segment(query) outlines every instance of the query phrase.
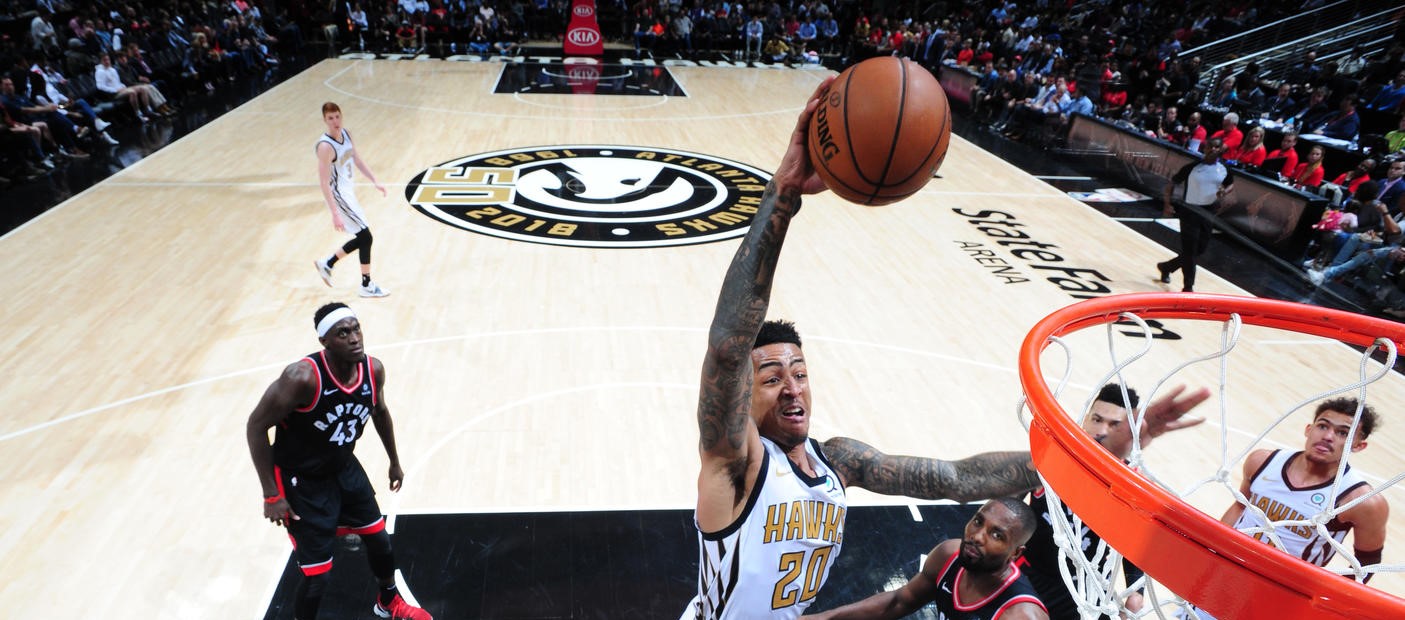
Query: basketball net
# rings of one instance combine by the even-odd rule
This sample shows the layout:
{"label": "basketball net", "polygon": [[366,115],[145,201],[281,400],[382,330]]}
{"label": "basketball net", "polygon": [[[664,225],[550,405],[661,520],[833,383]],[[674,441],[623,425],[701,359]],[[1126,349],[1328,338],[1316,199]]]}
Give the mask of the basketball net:
{"label": "basketball net", "polygon": [[[1306,420],[1321,400],[1337,396],[1355,397],[1360,404],[1374,404],[1377,409],[1398,407],[1398,403],[1384,402],[1379,395],[1372,401],[1372,386],[1390,374],[1398,355],[1393,339],[1379,336],[1361,353],[1355,381],[1339,385],[1290,405],[1245,447],[1231,451],[1229,434],[1231,406],[1228,387],[1233,361],[1231,353],[1239,343],[1244,320],[1239,313],[1206,312],[1204,316],[1192,316],[1183,300],[1178,308],[1152,314],[1201,321],[1220,320],[1218,347],[1179,363],[1159,377],[1127,416],[1132,435],[1131,450],[1125,466],[1175,499],[1184,501],[1207,488],[1222,488],[1265,526],[1240,529],[1244,535],[1257,536],[1267,544],[1283,549],[1280,533],[1286,528],[1312,528],[1336,551],[1336,558],[1325,569],[1361,582],[1374,573],[1405,572],[1405,564],[1362,565],[1349,547],[1334,539],[1326,527],[1336,516],[1389,489],[1405,477],[1404,471],[1381,484],[1373,484],[1374,488],[1369,494],[1337,507],[1330,501],[1321,513],[1293,520],[1276,520],[1242,494],[1238,485],[1244,457],[1264,443],[1270,432],[1289,419],[1293,426]],[[1191,603],[1201,600],[1194,591],[1172,592],[1150,570],[1134,583],[1124,583],[1122,554],[1104,541],[1086,548],[1084,522],[1065,506],[1055,485],[1051,485],[1040,470],[1060,558],[1060,573],[1083,618],[1113,617],[1197,618]],[[1177,490],[1164,480],[1148,460],[1142,448],[1146,411],[1168,385],[1188,382],[1179,376],[1190,367],[1213,364],[1219,379],[1206,406],[1218,401],[1219,461],[1216,470]],[[1083,414],[1089,411],[1100,387],[1114,381],[1122,386],[1122,402],[1128,402],[1126,374],[1152,351],[1155,331],[1138,313],[1113,311],[1096,318],[1084,316],[1070,320],[1063,328],[1051,329],[1041,348],[1047,357],[1059,358],[1052,350],[1062,351],[1063,373],[1053,384],[1050,376],[1039,372],[1056,399],[1072,384],[1075,354],[1063,336],[1104,323],[1110,368],[1096,384],[1087,387],[1091,393],[1074,416],[1061,406],[1054,413],[1072,418],[1074,424],[1081,424]],[[1354,413],[1351,428],[1328,497],[1338,497],[1361,420],[1362,405]],[[1027,430],[1031,430],[1031,419],[1025,414],[1036,406],[1022,397],[1016,414]],[[1129,610],[1124,603],[1129,595],[1141,591],[1144,600],[1140,610]],[[1286,331],[1295,331],[1291,321],[1254,322]],[[1281,552],[1269,560],[1276,562],[1307,564],[1296,557]],[[1195,566],[1188,558],[1184,572],[1200,570],[1213,575],[1214,565]],[[1030,392],[1027,357],[1022,354],[1022,375],[1026,392]],[[1218,540],[1200,540],[1202,545],[1216,551]],[[1204,298],[1206,307],[1213,308],[1214,296],[1184,296]],[[1182,432],[1202,433],[1212,425],[1206,425]],[[1038,345],[1032,332],[1025,349]],[[1302,585],[1309,601],[1313,598],[1310,585]],[[1129,341],[1135,350],[1122,353]],[[1376,354],[1384,354],[1384,362],[1373,359]],[[1127,302],[1122,308],[1139,307],[1133,302]],[[1133,298],[1153,296],[1126,295],[1117,297]],[[1065,480],[1063,492],[1072,492]],[[1303,333],[1323,334],[1306,328]],[[1223,536],[1234,536],[1227,527]],[[1046,409],[1035,415],[1051,415]],[[1099,533],[1112,538],[1113,531]],[[1190,533],[1181,532],[1184,537],[1193,538]],[[1155,444],[1147,449],[1156,452]],[[1102,464],[1089,464],[1094,469]]]}

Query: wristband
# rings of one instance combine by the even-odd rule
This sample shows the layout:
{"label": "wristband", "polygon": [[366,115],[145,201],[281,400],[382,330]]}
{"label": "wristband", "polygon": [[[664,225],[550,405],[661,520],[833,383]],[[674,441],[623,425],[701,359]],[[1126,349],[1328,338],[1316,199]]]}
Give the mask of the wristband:
{"label": "wristband", "polygon": [[273,504],[283,499],[285,497],[281,494],[270,497],[266,497],[264,500],[265,504]]}

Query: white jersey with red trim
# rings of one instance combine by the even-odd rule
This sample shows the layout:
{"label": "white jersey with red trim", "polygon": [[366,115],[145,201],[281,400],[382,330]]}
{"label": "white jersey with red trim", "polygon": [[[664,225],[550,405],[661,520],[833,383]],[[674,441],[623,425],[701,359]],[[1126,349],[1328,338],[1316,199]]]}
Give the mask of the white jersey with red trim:
{"label": "white jersey with red trim", "polygon": [[764,449],[760,475],[739,518],[722,531],[711,533],[699,532],[699,561],[698,594],[681,615],[681,620],[782,619],[797,618],[814,601],[842,547],[847,501],[842,483],[814,440],[806,442],[806,451],[817,475],[811,478],[790,460],[778,445],[762,437]]}

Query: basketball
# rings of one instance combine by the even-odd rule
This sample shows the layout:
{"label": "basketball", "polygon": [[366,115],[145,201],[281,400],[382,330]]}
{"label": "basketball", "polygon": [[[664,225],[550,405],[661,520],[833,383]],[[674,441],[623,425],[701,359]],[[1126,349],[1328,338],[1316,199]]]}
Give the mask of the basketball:
{"label": "basketball", "polygon": [[941,86],[928,70],[908,59],[888,56],[868,59],[844,70],[832,84],[826,96],[810,120],[808,131],[809,158],[828,188],[846,200],[863,205],[875,206],[893,203],[921,190],[932,177],[944,158],[950,142],[951,120],[947,100]]}

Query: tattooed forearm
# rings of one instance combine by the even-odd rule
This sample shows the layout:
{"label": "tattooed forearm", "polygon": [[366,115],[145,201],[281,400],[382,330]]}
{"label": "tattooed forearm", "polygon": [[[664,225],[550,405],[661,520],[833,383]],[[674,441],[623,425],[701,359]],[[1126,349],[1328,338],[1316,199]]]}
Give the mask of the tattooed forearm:
{"label": "tattooed forearm", "polygon": [[748,417],[751,353],[756,335],[765,319],[775,269],[791,216],[799,208],[800,196],[798,192],[779,192],[774,185],[768,185],[757,211],[752,227],[738,249],[724,279],[709,334],[709,348],[703,366],[698,413],[701,449],[705,451],[740,449],[745,441]]}
{"label": "tattooed forearm", "polygon": [[1041,485],[1027,452],[993,452],[980,454],[957,461],[947,461],[933,458],[887,455],[864,443],[850,438],[838,437],[824,442],[825,454],[839,471],[846,484],[889,495],[901,495],[924,499],[947,499],[964,502],[995,497],[1019,495]]}

